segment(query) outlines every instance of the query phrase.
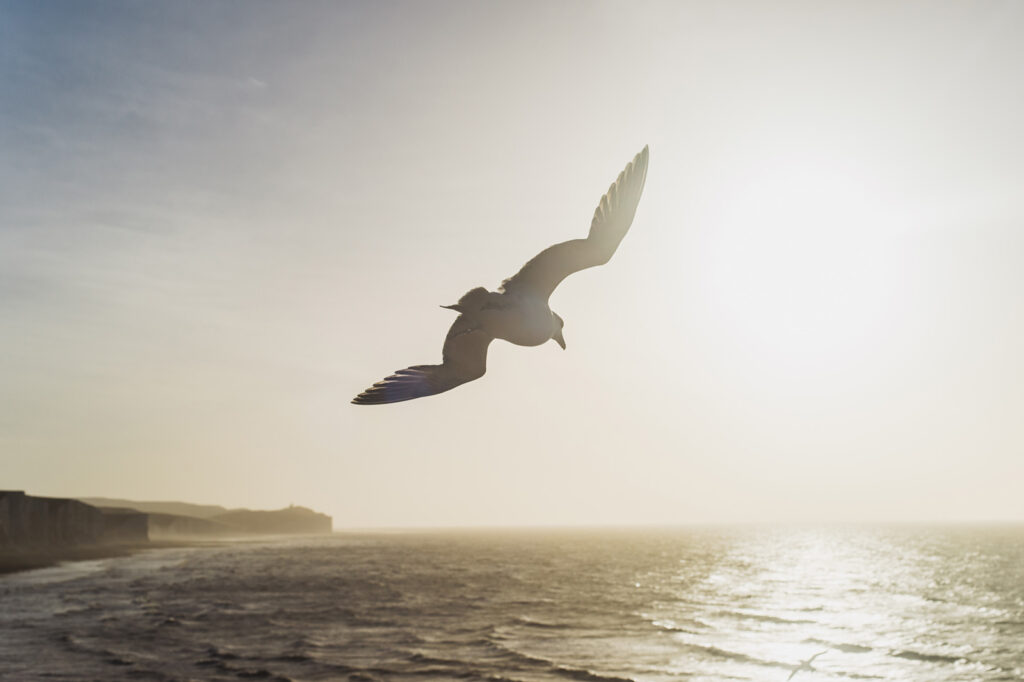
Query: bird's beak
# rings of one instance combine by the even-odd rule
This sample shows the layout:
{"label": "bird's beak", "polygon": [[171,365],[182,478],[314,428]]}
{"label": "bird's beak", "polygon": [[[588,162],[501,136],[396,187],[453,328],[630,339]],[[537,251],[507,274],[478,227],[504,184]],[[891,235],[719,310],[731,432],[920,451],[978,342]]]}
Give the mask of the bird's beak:
{"label": "bird's beak", "polygon": [[560,347],[564,350],[566,349],[566,344],[562,334],[562,330],[560,330],[554,334],[552,338],[557,342]]}

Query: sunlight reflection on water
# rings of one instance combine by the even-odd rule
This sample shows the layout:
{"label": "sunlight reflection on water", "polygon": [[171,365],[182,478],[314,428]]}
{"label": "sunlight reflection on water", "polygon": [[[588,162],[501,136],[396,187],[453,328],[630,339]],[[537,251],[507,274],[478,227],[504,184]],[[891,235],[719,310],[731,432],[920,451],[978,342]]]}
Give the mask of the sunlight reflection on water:
{"label": "sunlight reflection on water", "polygon": [[34,581],[25,576],[0,580],[0,679],[130,679],[156,671],[174,678],[221,679],[252,675],[285,679],[418,680],[672,680],[833,680],[844,679],[1013,680],[1024,676],[1024,528],[853,527],[459,532],[360,535],[180,551],[163,559],[156,553],[114,561],[61,582]]}

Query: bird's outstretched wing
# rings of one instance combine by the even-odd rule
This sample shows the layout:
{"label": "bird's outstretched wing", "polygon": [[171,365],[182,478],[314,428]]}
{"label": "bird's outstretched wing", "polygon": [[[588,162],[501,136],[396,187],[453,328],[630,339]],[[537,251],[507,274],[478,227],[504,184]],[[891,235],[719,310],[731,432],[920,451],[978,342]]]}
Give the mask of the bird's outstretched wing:
{"label": "bird's outstretched wing", "polygon": [[825,650],[812,655],[810,658],[800,662],[800,664],[793,669],[787,680],[787,682],[795,677],[798,672],[805,671],[812,671],[814,670],[810,665],[816,658],[823,655],[829,651]]}
{"label": "bird's outstretched wing", "polygon": [[502,283],[502,291],[515,294],[521,293],[547,298],[564,278],[577,271],[606,263],[612,256],[631,225],[644,187],[648,163],[648,148],[646,145],[624,169],[600,201],[595,211],[587,239],[577,239],[554,245],[543,251],[524,265],[518,273]]}
{"label": "bird's outstretched wing", "polygon": [[399,370],[362,392],[351,401],[355,404],[382,404],[404,401],[440,393],[483,376],[486,370],[486,358],[488,347],[493,337],[474,327],[466,315],[460,315],[455,321],[447,334],[443,348],[443,365],[419,365]]}

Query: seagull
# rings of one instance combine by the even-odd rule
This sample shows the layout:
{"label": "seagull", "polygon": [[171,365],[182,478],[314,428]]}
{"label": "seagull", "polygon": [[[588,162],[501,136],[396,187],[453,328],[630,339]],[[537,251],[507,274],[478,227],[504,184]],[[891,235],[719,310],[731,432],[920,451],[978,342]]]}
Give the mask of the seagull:
{"label": "seagull", "polygon": [[607,263],[631,226],[644,186],[648,164],[648,148],[646,145],[624,169],[601,199],[594,213],[587,239],[570,240],[547,248],[525,264],[518,273],[503,282],[496,293],[479,286],[467,292],[454,305],[441,306],[460,313],[446,335],[442,351],[442,365],[415,365],[395,372],[356,396],[351,403],[362,405],[393,403],[438,394],[482,377],[486,370],[486,355],[491,341],[497,338],[521,346],[537,346],[553,339],[564,351],[563,319],[550,309],[548,299],[560,282],[572,273]]}
{"label": "seagull", "polygon": [[797,673],[802,671],[807,672],[813,672],[815,669],[810,664],[818,657],[828,652],[828,649],[817,653],[805,660],[800,662],[799,666],[795,667],[787,679],[787,682],[795,677]]}

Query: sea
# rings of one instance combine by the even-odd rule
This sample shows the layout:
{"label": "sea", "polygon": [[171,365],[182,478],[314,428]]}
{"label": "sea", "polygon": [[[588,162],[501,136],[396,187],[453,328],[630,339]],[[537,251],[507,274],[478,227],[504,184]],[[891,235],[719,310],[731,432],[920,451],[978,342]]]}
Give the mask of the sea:
{"label": "sea", "polygon": [[662,682],[673,680],[821,681],[826,680],[916,680],[941,681],[1024,680],[1024,526],[909,526],[721,527],[657,529],[483,530],[340,533],[327,537],[228,542],[213,546],[153,550],[122,558],[80,562],[0,577],[0,680],[182,680],[511,681]]}

